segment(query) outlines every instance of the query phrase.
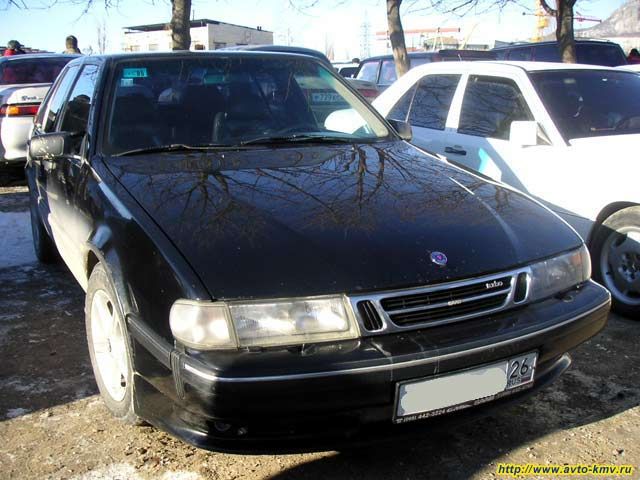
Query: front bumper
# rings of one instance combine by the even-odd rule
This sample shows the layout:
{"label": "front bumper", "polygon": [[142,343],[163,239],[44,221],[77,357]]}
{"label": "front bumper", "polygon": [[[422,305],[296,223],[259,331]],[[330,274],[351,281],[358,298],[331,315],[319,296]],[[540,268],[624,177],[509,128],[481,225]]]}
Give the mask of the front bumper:
{"label": "front bumper", "polygon": [[[139,414],[152,423],[199,447],[223,451],[293,451],[339,447],[379,438],[413,433],[469,419],[526,396],[557,378],[571,364],[567,352],[600,331],[606,323],[610,302],[608,291],[590,281],[581,289],[558,299],[551,299],[497,315],[415,331],[307,347],[226,353],[178,351],[169,348],[138,319],[129,316],[129,323],[134,340],[136,376],[136,407]],[[396,382],[451,372],[508,358],[532,350],[539,351],[534,387],[470,409],[426,420],[400,425],[392,424]]]}

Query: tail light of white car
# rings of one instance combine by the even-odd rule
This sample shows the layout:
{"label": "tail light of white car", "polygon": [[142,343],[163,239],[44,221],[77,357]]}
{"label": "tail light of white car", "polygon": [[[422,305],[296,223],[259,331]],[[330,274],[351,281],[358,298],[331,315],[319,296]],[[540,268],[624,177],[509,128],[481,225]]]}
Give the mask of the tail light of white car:
{"label": "tail light of white car", "polygon": [[28,104],[5,104],[0,107],[0,116],[4,117],[33,116],[37,114],[40,104],[38,103],[30,103]]}
{"label": "tail light of white car", "polygon": [[359,93],[366,99],[370,102],[374,100],[379,94],[379,91],[375,89],[358,89]]}

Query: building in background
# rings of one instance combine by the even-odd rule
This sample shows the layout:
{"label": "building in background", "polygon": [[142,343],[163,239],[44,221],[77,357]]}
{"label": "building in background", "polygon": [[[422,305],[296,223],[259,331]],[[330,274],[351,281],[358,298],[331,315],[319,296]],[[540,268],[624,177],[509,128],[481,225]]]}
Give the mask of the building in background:
{"label": "building in background", "polygon": [[[190,21],[191,45],[191,50],[213,50],[229,46],[273,44],[273,32],[264,30],[260,27],[254,28],[226,23],[219,21],[207,19],[199,19]],[[162,24],[154,24],[124,27],[122,50],[126,52],[151,51],[172,51],[172,44],[170,26],[167,22]]]}
{"label": "building in background", "polygon": [[[404,29],[406,46],[408,51],[434,51],[442,49],[466,49],[485,50],[493,47],[494,39],[480,38],[476,31],[477,23],[475,23],[466,28],[454,27],[437,27],[431,28],[409,29]],[[376,44],[375,49],[377,54],[385,54],[391,52],[391,46],[388,31],[376,31]],[[475,38],[471,38],[473,34]]]}

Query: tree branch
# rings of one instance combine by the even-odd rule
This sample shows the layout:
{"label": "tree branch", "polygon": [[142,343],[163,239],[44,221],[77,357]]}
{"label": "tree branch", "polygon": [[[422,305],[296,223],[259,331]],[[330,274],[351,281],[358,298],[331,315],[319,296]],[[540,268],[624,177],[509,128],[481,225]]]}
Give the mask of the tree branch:
{"label": "tree branch", "polygon": [[541,7],[544,9],[547,14],[556,17],[557,15],[557,9],[551,8],[547,2],[547,0],[539,0],[540,2]]}

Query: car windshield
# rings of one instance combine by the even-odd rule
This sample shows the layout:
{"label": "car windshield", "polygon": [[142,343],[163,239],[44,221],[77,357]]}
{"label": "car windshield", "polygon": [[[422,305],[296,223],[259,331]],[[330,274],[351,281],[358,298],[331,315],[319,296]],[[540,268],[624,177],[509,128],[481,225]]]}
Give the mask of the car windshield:
{"label": "car windshield", "polygon": [[229,147],[303,140],[329,142],[372,142],[387,138],[391,133],[367,104],[354,95],[327,67],[308,59],[240,55],[239,56],[156,58],[144,58],[119,62],[115,72],[114,91],[104,148],[107,154],[120,154],[136,150],[155,149],[180,145],[190,147],[204,146]]}
{"label": "car windshield", "polygon": [[565,139],[640,133],[640,76],[630,72],[599,70],[566,70],[562,71],[540,71],[529,74],[542,100],[556,125]]}
{"label": "car windshield", "polygon": [[18,59],[13,58],[0,63],[0,85],[42,83],[52,83],[64,67],[72,58],[30,58],[26,57]]}

